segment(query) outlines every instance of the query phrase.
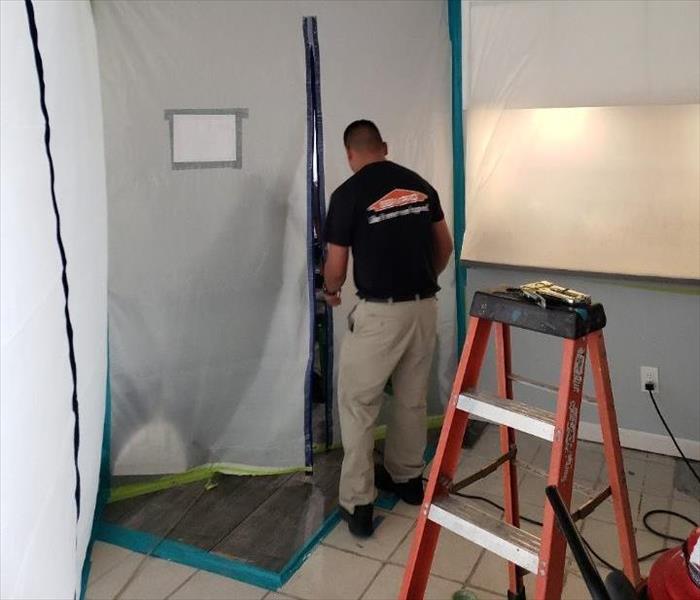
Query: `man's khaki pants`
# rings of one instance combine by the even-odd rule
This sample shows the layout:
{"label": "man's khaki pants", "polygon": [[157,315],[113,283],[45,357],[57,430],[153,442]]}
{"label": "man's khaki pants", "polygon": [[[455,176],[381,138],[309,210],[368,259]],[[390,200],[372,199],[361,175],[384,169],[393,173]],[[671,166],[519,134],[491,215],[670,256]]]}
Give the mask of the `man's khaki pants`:
{"label": "man's khaki pants", "polygon": [[388,419],[384,458],[384,465],[395,482],[404,482],[421,475],[424,465],[423,458],[426,442],[427,413],[426,400],[428,383],[436,337],[437,299],[429,299],[392,303],[359,302],[349,318],[350,331],[345,334],[341,349],[338,387],[341,433],[344,452],[340,483],[339,502],[346,510],[353,512],[355,506],[372,503],[375,499],[373,454],[375,425],[381,406],[384,389],[390,376],[393,392]]}

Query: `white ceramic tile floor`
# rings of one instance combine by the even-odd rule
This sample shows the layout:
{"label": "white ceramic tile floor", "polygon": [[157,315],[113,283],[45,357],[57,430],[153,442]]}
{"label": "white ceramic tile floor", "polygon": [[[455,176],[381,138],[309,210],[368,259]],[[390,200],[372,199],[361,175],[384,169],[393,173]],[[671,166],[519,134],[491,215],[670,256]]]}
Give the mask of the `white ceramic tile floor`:
{"label": "white ceramic tile floor", "polygon": [[[671,499],[667,497],[663,497],[644,494],[641,498],[639,510],[636,516],[633,511],[633,520],[636,528],[644,530],[643,517],[648,511],[660,509],[663,510],[669,510],[671,507]],[[650,516],[648,520],[649,524],[656,529],[664,533],[668,533],[669,520],[669,516],[665,514],[656,514]]]}
{"label": "white ceramic tile floor", "polygon": [[382,567],[382,562],[340,550],[324,545],[320,545],[289,581],[280,591],[305,600],[336,600],[355,599],[359,598]]}
{"label": "white ceramic tile floor", "polygon": [[335,528],[324,540],[325,544],[339,549],[348,551],[368,557],[383,561],[387,559],[396,549],[413,525],[414,520],[401,516],[397,516],[382,510],[375,510],[375,516],[383,519],[379,525],[375,534],[367,539],[360,539],[352,535],[344,524]]}
{"label": "white ceramic tile floor", "polygon": [[[639,453],[631,454],[630,451],[624,451],[623,461],[625,469],[625,474],[628,490],[642,492],[648,462],[643,453]],[[607,466],[603,465],[603,475],[607,480]]]}
{"label": "white ceramic tile floor", "polygon": [[391,511],[394,514],[408,517],[415,520],[417,517],[420,506],[410,505],[400,500],[396,505]]}
{"label": "white ceramic tile floor", "polygon": [[[520,514],[525,516],[532,520],[542,522],[543,514],[543,506],[533,503],[521,502],[519,507],[520,509]],[[521,519],[520,527],[526,531],[538,536],[541,534],[541,526],[522,520]]]}
{"label": "white ceramic tile floor", "polygon": [[86,594],[87,600],[112,600],[121,590],[127,583],[143,559],[142,555],[131,552],[127,558],[98,578],[90,580]]}
{"label": "white ceramic tile floor", "polygon": [[603,466],[604,458],[602,447],[598,445],[580,444],[576,453],[575,479],[581,483],[586,482],[590,484],[595,483],[598,479]]}
{"label": "white ceramic tile floor", "polygon": [[266,590],[225,577],[202,571],[197,571],[184,584],[168,597],[171,600],[260,600],[267,594]]}
{"label": "white ceramic tile floor", "polygon": [[[346,525],[342,523],[317,547],[295,575],[281,590],[274,592],[158,559],[148,558],[140,570],[135,572],[144,557],[124,549],[98,542],[95,546],[87,596],[87,600],[112,600],[133,579],[118,600],[222,600],[226,598],[261,600],[331,600],[337,598],[376,600],[394,598],[399,587],[414,531],[413,524],[419,508],[399,503],[393,512],[377,511],[384,519],[373,539],[367,541],[357,540],[348,534]],[[480,600],[503,598],[507,588],[507,575],[504,562],[449,532],[443,532],[438,545],[426,598],[450,600],[453,592],[463,587],[472,590]],[[672,471],[674,463],[670,458],[625,450],[625,466],[636,490],[630,491],[630,501],[639,553],[644,554],[665,546],[664,541],[644,529],[641,519],[644,512],[656,508],[670,508],[700,521],[700,500],[668,489],[669,481],[667,473]],[[612,526],[612,503],[608,500],[582,524],[583,534],[600,554],[615,564],[619,564],[617,530]],[[541,506],[531,500],[541,497],[541,481],[526,472],[522,478],[522,512],[540,514]],[[588,596],[576,564],[568,560],[563,599],[582,600]],[[464,456],[477,468],[483,461],[484,448],[497,450],[497,436],[490,434],[474,449],[465,451]],[[665,522],[671,534],[685,536],[690,526],[678,519],[653,518],[652,523],[663,530]],[[503,498],[486,490],[492,485],[468,487],[467,492],[487,495],[500,503]],[[529,576],[525,579],[530,598],[534,597],[534,577]],[[530,443],[527,450],[534,456],[544,450],[538,443]],[[603,467],[599,474],[597,488],[606,485],[606,473]],[[654,559],[642,562],[641,571],[647,573]],[[595,460],[595,451],[583,446],[590,460]],[[495,475],[494,482],[500,482],[500,475]],[[540,528],[525,526],[534,532]],[[604,578],[608,570],[601,567]]]}
{"label": "white ceramic tile floor", "polygon": [[545,442],[534,436],[522,433],[516,433],[517,455],[517,459],[526,463],[532,463],[536,455],[545,444]]}
{"label": "white ceramic tile floor", "polygon": [[644,483],[643,488],[643,492],[650,495],[671,497],[673,494],[674,469],[667,466],[661,463],[653,462],[647,458]]}
{"label": "white ceramic tile floor", "polygon": [[[611,523],[615,522],[614,510],[612,500],[613,499],[609,498],[596,508],[592,516],[595,519]],[[641,497],[639,492],[629,491],[628,495],[629,497],[630,508],[633,520],[636,522]],[[605,487],[602,483],[600,487]]]}
{"label": "white ceramic tile floor", "polygon": [[[482,549],[449,531],[443,531],[440,535],[432,567],[432,573],[438,576],[458,581],[465,581],[475,564],[481,553]],[[402,567],[407,563],[414,532],[412,529],[410,533],[394,553],[388,561]]]}
{"label": "white ceramic tile floor", "polygon": [[90,582],[97,580],[102,576],[133,555],[132,551],[114,545],[96,541],[93,547],[92,554],[92,565],[90,571]]}
{"label": "white ceramic tile floor", "polygon": [[197,571],[194,568],[172,562],[149,557],[135,573],[133,579],[119,596],[120,600],[160,600],[169,596]]}
{"label": "white ceramic tile floor", "polygon": [[[700,523],[700,498],[689,500],[680,500],[673,497],[671,505],[672,510],[686,516],[691,519],[696,523]],[[692,525],[684,520],[676,517],[671,516],[669,519],[669,527],[668,531],[670,535],[677,537],[685,538],[692,529]]]}
{"label": "white ceramic tile floor", "polygon": [[[389,564],[384,566],[362,597],[362,600],[395,600],[398,595],[404,572],[404,568],[394,565]],[[450,581],[436,576],[431,576],[428,581],[425,597],[426,600],[449,600],[455,592],[462,588],[461,582]]]}
{"label": "white ceramic tile floor", "polygon": [[[468,585],[472,586],[476,589],[483,589],[500,597],[506,597],[508,584],[507,565],[506,561],[490,553],[484,553],[475,571],[468,580]],[[533,574],[527,573],[523,579],[527,598],[535,598],[535,586],[536,580]]]}
{"label": "white ceramic tile floor", "polygon": [[588,600],[590,597],[588,590],[582,578],[578,574],[568,573],[562,593],[562,600]]}

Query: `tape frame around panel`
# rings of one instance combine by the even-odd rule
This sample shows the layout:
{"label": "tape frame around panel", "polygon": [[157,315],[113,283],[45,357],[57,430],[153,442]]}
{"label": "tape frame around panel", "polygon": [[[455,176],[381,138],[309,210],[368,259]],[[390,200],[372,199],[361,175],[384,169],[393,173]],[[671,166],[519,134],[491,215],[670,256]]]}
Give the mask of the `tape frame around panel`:
{"label": "tape frame around panel", "polygon": [[[169,123],[170,149],[170,166],[172,170],[206,169],[213,168],[226,168],[241,169],[243,165],[243,144],[242,139],[243,133],[242,120],[250,115],[247,108],[229,108],[195,109],[190,108],[186,109],[165,109],[164,118]],[[230,115],[235,117],[236,151],[236,159],[232,161],[191,161],[175,162],[174,157],[174,121],[173,117],[179,115]]]}

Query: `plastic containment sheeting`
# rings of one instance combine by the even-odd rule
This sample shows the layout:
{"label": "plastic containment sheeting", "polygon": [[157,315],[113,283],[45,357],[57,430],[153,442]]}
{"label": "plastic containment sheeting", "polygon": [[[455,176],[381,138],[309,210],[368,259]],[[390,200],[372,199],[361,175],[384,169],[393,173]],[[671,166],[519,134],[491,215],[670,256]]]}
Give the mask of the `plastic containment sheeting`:
{"label": "plastic containment sheeting", "polygon": [[490,264],[700,281],[700,16],[699,3],[670,1],[590,2],[463,2],[464,42],[464,93],[467,118],[467,228],[461,257],[473,264]]}
{"label": "plastic containment sheeting", "polygon": [[73,388],[67,338],[61,259],[58,246],[37,71],[25,2],[1,2],[0,6],[1,38],[1,205],[1,310],[2,332],[1,365],[1,461],[0,510],[2,515],[0,593],[3,598],[50,599],[79,597],[81,572],[92,525],[99,473],[105,399],[106,351],[106,198],[101,106],[95,35],[90,6],[88,2],[34,3],[39,48],[43,61],[47,108],[51,129],[50,145],[55,171],[55,192],[67,262],[68,300],[74,335],[80,432],[78,464],[81,484],[79,521],[75,496]]}
{"label": "plastic containment sheeting", "polygon": [[[101,68],[105,120],[110,252],[109,296],[112,409],[112,474],[178,473],[201,465],[216,465],[228,470],[304,468],[304,400],[310,329],[306,244],[306,92],[301,17],[294,3],[184,2],[116,2],[94,3]],[[217,154],[207,149],[206,139],[216,139]],[[238,145],[228,154],[226,143]]]}
{"label": "plastic containment sheeting", "polygon": [[[453,224],[452,145],[450,47],[447,2],[409,1],[402,2],[325,2],[312,4],[313,14],[318,14],[324,125],[326,190],[327,196],[351,174],[342,141],[343,129],[355,119],[366,118],[376,123],[388,145],[388,158],[418,172],[437,189],[450,231]],[[438,337],[428,398],[429,415],[442,415],[449,396],[456,363],[455,270],[452,260],[439,279]],[[339,357],[340,343],[347,330],[347,315],[356,302],[351,263],[347,281],[343,288],[342,305],[334,310],[335,356]]]}
{"label": "plastic containment sheeting", "polygon": [[[304,402],[306,370],[309,360],[310,312],[307,267],[307,116],[302,18],[312,15],[318,18],[326,196],[350,174],[342,144],[343,127],[359,117],[375,120],[390,144],[390,158],[420,172],[438,189],[446,214],[451,221],[451,181],[450,68],[446,5],[432,2],[361,3],[349,2],[122,2],[94,3],[103,87],[109,204],[110,275],[109,288],[112,391],[112,465],[114,474],[172,473],[212,463],[227,469],[304,467]],[[441,278],[440,339],[431,413],[442,412],[454,366],[454,271],[450,268]],[[196,159],[203,131],[195,121],[173,125],[173,115],[237,114],[240,127],[215,132],[217,142],[237,143],[235,154],[220,150],[211,161]],[[354,303],[352,282],[344,289],[343,306],[335,312],[335,348],[344,333],[344,318]],[[216,127],[217,118],[200,119],[201,127]],[[190,145],[182,146],[183,132],[193,131]]]}

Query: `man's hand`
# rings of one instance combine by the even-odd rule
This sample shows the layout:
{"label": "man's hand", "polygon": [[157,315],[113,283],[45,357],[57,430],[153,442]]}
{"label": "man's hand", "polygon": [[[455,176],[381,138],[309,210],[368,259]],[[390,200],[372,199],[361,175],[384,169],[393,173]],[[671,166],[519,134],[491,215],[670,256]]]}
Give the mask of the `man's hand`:
{"label": "man's hand", "polygon": [[341,299],[340,290],[334,294],[331,294],[324,292],[324,298],[327,304],[332,307],[337,307],[342,303]]}

